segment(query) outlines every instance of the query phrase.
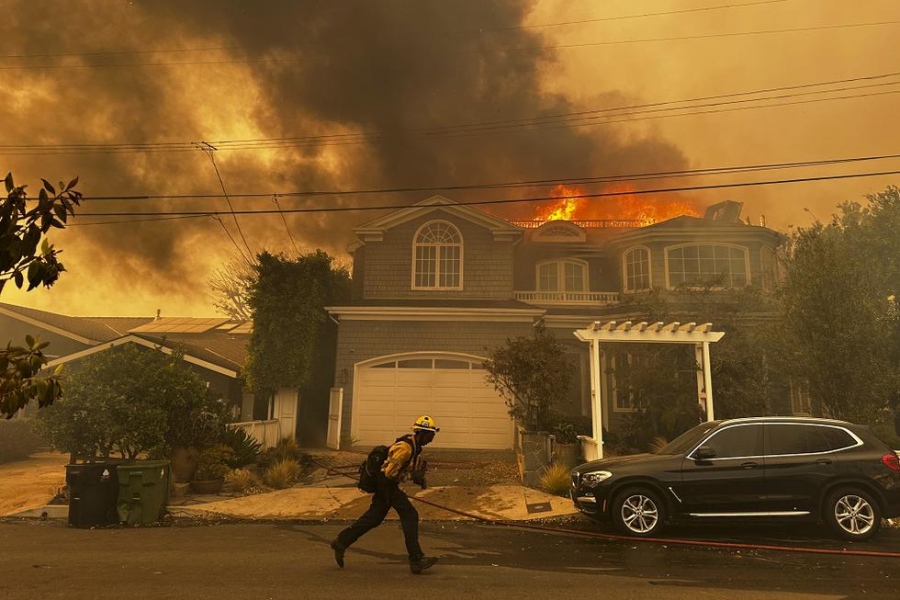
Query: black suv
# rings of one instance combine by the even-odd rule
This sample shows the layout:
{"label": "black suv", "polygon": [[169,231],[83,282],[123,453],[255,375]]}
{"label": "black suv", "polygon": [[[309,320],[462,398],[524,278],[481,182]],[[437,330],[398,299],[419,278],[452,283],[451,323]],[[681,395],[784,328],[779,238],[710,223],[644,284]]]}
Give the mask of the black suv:
{"label": "black suv", "polygon": [[706,422],[694,427],[655,453],[616,457],[584,463],[572,470],[571,497],[577,509],[596,520],[610,520],[621,533],[634,536],[653,537],[668,519],[809,519],[825,523],[836,535],[849,540],[866,540],[877,533],[882,518],[900,517],[900,460],[897,453],[878,439],[867,427],[836,420],[787,417],[765,417]]}

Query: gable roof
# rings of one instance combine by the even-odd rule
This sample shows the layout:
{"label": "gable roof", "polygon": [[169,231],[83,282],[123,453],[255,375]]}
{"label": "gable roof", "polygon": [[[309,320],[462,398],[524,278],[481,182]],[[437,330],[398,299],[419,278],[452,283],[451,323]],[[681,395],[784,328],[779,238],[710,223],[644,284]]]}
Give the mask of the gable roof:
{"label": "gable roof", "polygon": [[400,209],[387,215],[364,224],[354,229],[355,234],[363,241],[381,241],[384,231],[401,224],[440,210],[448,212],[466,220],[486,228],[493,232],[495,239],[499,238],[514,239],[522,235],[523,229],[505,220],[472,208],[440,195],[435,195],[406,208]]}
{"label": "gable roof", "polygon": [[38,310],[0,302],[0,314],[5,315],[30,325],[41,328],[85,344],[91,345],[111,340],[123,335],[133,328],[153,321],[153,317],[76,317]]}
{"label": "gable roof", "polygon": [[[73,317],[4,303],[0,303],[0,315],[5,315],[32,326],[75,340],[89,347],[83,350],[59,357],[48,363],[50,367],[78,359],[123,343],[132,342],[148,347],[159,347],[169,354],[179,345],[185,348],[187,362],[233,377],[238,377],[246,359],[250,328],[246,328],[237,323],[231,323],[226,327],[227,318],[187,318],[157,319],[153,317]],[[197,328],[185,327],[193,322],[197,323]],[[168,322],[177,325],[170,328],[164,325]],[[160,324],[156,328],[151,327],[154,323]],[[149,326],[153,331],[144,332]],[[199,333],[193,333],[187,329],[192,329]]]}

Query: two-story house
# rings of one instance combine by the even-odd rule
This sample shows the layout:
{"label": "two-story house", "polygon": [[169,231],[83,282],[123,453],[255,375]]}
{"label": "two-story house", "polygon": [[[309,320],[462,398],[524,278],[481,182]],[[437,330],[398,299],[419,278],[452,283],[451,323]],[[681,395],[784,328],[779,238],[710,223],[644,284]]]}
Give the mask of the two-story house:
{"label": "two-story house", "polygon": [[755,284],[771,289],[776,280],[775,250],[783,236],[768,228],[746,224],[740,220],[740,203],[727,201],[709,208],[704,217],[682,216],[644,227],[632,221],[587,221],[511,222],[438,195],[357,227],[353,258],[353,300],[346,305],[327,308],[338,326],[335,387],[343,389],[341,435],[358,445],[382,444],[406,432],[419,414],[432,414],[443,429],[434,445],[451,448],[512,448],[514,430],[504,401],[486,380],[482,364],[490,349],[504,344],[509,337],[528,336],[539,322],[566,344],[578,373],[569,404],[561,409],[571,414],[591,415],[591,397],[588,346],[576,339],[574,332],[596,321],[639,319],[633,299],[650,291],[702,286],[726,289]]}

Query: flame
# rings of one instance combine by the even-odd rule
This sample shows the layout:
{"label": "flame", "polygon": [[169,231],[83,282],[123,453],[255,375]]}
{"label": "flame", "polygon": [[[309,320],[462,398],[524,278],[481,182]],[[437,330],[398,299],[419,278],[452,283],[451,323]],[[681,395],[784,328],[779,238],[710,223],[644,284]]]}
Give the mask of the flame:
{"label": "flame", "polygon": [[563,198],[553,204],[539,209],[538,215],[532,220],[543,222],[558,220],[564,220],[568,221],[573,220],[576,211],[580,209],[585,203],[585,199],[576,197],[581,194],[580,190],[562,185],[557,185],[551,191],[551,196]]}
{"label": "flame", "polygon": [[612,197],[593,199],[590,203],[587,199],[577,197],[583,193],[578,188],[558,185],[551,190],[551,195],[562,197],[558,201],[537,209],[537,214],[532,220],[543,222],[555,220],[582,221],[594,220],[637,221],[642,227],[683,215],[699,217],[700,213],[694,202],[676,197],[663,200],[633,193],[637,189],[626,183],[608,184],[601,192],[620,194]]}

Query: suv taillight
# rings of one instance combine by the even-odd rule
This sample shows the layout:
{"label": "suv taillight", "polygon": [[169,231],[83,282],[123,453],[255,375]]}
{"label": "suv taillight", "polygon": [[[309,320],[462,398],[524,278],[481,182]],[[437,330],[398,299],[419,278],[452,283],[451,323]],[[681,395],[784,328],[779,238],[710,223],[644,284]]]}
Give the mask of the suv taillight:
{"label": "suv taillight", "polygon": [[900,457],[897,453],[885,454],[881,459],[884,465],[895,471],[900,471]]}

